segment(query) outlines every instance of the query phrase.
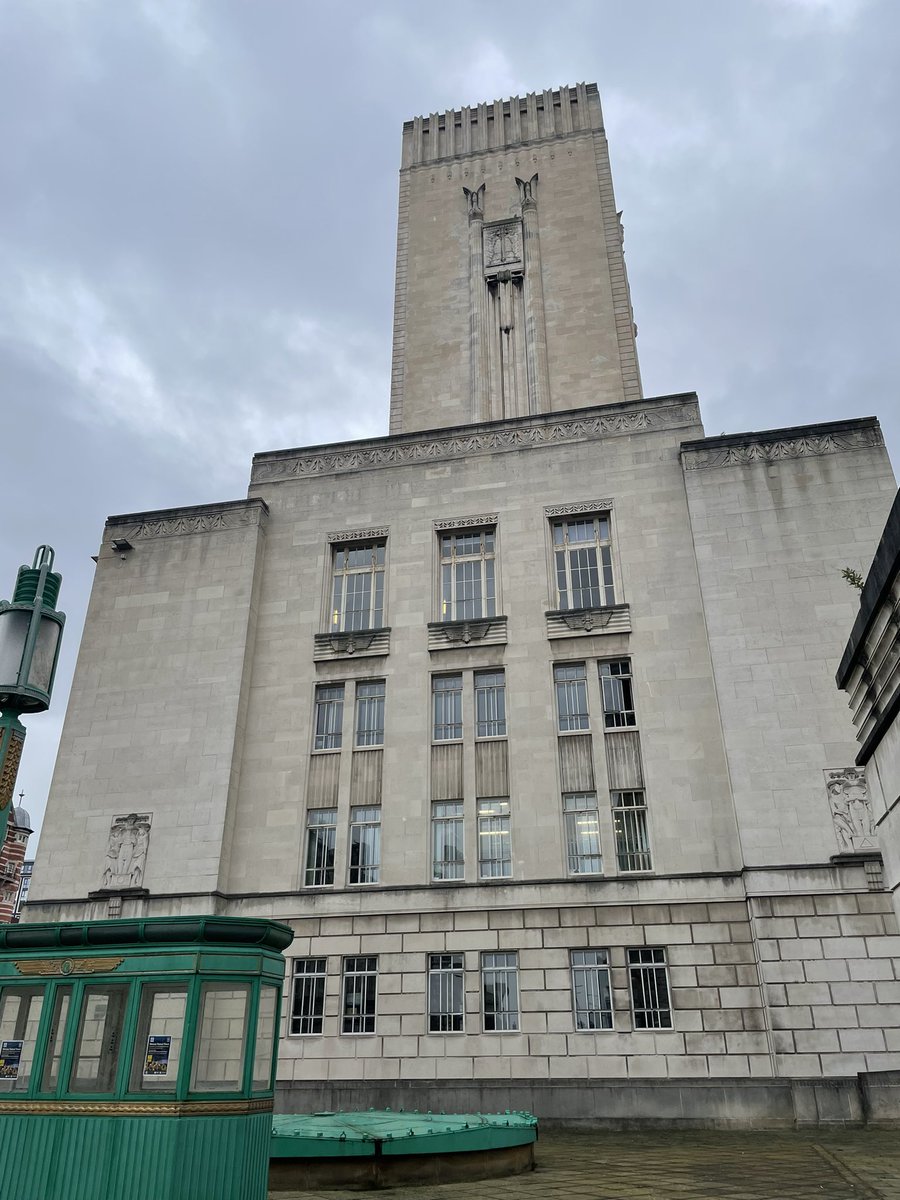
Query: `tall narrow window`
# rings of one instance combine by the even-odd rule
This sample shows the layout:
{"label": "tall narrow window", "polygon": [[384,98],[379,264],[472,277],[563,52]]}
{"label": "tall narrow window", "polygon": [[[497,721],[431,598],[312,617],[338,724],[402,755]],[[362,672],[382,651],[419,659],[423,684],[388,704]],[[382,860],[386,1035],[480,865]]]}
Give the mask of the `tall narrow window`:
{"label": "tall narrow window", "polygon": [[607,662],[601,662],[599,666],[605,729],[634,726],[636,722],[633,698],[632,677],[630,659]]}
{"label": "tall narrow window", "polygon": [[670,1003],[665,950],[661,948],[641,947],[627,950],[634,1029],[672,1028],[672,1015]]}
{"label": "tall narrow window", "polygon": [[485,1032],[498,1032],[517,1031],[519,1026],[518,962],[516,953],[482,953],[483,1024]]}
{"label": "tall narrow window", "polygon": [[334,862],[336,827],[336,809],[332,808],[310,809],[307,818],[307,848],[305,874],[305,886],[331,886],[334,882]]}
{"label": "tall narrow window", "polygon": [[432,677],[433,706],[433,741],[456,740],[462,739],[462,674],[436,676]]}
{"label": "tall narrow window", "polygon": [[384,724],[385,682],[380,680],[360,682],[356,684],[356,722],[355,743],[357,747],[380,746],[384,743]]}
{"label": "tall narrow window", "polygon": [[14,987],[6,986],[0,992],[0,1093],[28,1090],[35,1053],[38,1029],[45,996],[43,988]]}
{"label": "tall narrow window", "polygon": [[346,632],[382,628],[384,623],[384,586],[385,542],[354,545],[337,545],[333,546],[332,575],[332,601],[331,628],[333,632]]}
{"label": "tall narrow window", "polygon": [[505,673],[501,670],[474,672],[475,702],[476,738],[505,737],[507,733],[505,691]]}
{"label": "tall narrow window", "polygon": [[428,1031],[436,1033],[464,1032],[464,963],[462,954],[432,954],[428,960]]}
{"label": "tall narrow window", "polygon": [[552,527],[558,604],[559,610],[571,610],[597,608],[615,603],[611,550],[609,514],[601,514],[597,516],[554,522]]}
{"label": "tall narrow window", "polygon": [[647,809],[644,792],[636,790],[621,791],[613,790],[611,797],[618,866],[620,871],[647,871],[652,870],[647,817]]}
{"label": "tall narrow window", "polygon": [[576,1030],[590,1030],[613,1029],[613,1022],[608,952],[604,950],[571,951],[573,1007]]}
{"label": "tall narrow window", "polygon": [[464,837],[463,804],[461,800],[450,802],[435,802],[432,806],[432,852],[433,856],[432,875],[434,880],[459,880],[464,878]]}
{"label": "tall narrow window", "polygon": [[602,872],[602,862],[600,842],[598,805],[595,792],[563,795],[563,808],[565,817],[568,872],[573,875],[598,874]]}
{"label": "tall narrow window", "polygon": [[587,729],[589,724],[586,683],[586,670],[584,662],[554,665],[554,678],[556,693],[558,716],[558,727],[561,732],[569,732]]}
{"label": "tall narrow window", "polygon": [[326,958],[306,958],[293,960],[291,1005],[289,1023],[289,1031],[291,1035],[314,1035],[323,1033],[326,974]]}
{"label": "tall narrow window", "polygon": [[511,873],[510,814],[509,800],[502,798],[478,799],[477,810],[477,822],[479,865],[479,876],[483,879],[509,877]]}
{"label": "tall narrow window", "polygon": [[379,806],[351,808],[350,840],[349,852],[350,856],[349,881],[350,885],[375,883],[379,881],[380,870],[381,815]]}
{"label": "tall narrow window", "polygon": [[342,743],[342,734],[344,695],[344,683],[328,685],[317,685],[315,695],[315,725],[314,750],[340,749]]}
{"label": "tall narrow window", "polygon": [[495,532],[492,527],[479,530],[440,535],[441,581],[441,619],[446,621],[484,618],[496,616],[495,561]]}
{"label": "tall narrow window", "polygon": [[344,959],[341,1032],[345,1034],[369,1034],[375,1032],[377,979],[377,957],[349,957]]}

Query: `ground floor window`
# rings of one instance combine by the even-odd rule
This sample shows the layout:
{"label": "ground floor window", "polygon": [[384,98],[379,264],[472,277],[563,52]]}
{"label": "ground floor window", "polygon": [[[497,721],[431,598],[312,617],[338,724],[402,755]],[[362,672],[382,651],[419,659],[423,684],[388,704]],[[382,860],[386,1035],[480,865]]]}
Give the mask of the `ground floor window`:
{"label": "ground floor window", "polygon": [[428,1031],[437,1033],[464,1032],[464,963],[462,954],[435,954],[428,957]]}
{"label": "ground floor window", "polygon": [[629,980],[635,1029],[672,1028],[673,1024],[667,975],[666,952],[662,947],[639,947],[628,950]]}
{"label": "ground floor window", "polygon": [[375,1032],[377,979],[377,956],[369,957],[349,957],[344,959],[342,1002],[342,1015],[341,1032],[345,1034],[369,1034]]}
{"label": "ground floor window", "polygon": [[293,1035],[309,1035],[322,1034],[323,1028],[326,976],[326,958],[307,958],[293,960],[291,1005],[289,1020],[289,1032]]}
{"label": "ground floor window", "polygon": [[613,1029],[613,1020],[608,952],[604,950],[580,950],[571,952],[572,989],[575,1026],[577,1030]]}
{"label": "ground floor window", "polygon": [[519,1027],[518,959],[516,953],[483,953],[482,960],[483,1022],[485,1031],[494,1032],[518,1031]]}

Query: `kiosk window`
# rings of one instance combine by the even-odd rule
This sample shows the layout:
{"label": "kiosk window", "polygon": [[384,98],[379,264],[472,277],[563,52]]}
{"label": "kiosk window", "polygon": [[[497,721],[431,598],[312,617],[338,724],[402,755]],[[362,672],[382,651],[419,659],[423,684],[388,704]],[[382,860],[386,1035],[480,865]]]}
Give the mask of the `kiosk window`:
{"label": "kiosk window", "polygon": [[114,1091],[122,1037],[122,1031],[129,988],[125,985],[97,985],[84,988],[82,1000],[75,1054],[68,1090],[75,1092],[108,1093]]}
{"label": "kiosk window", "polygon": [[33,1063],[37,1030],[42,1008],[44,992],[39,988],[7,987],[0,992],[0,1093],[27,1091]]}
{"label": "kiosk window", "polygon": [[161,984],[147,984],[142,991],[130,1085],[131,1091],[168,1092],[175,1090],[181,1056],[187,994],[187,988]]}
{"label": "kiosk window", "polygon": [[275,1030],[275,1018],[277,1006],[277,992],[274,987],[262,985],[260,995],[256,1042],[253,1069],[253,1091],[266,1090],[271,1086],[271,1077]]}
{"label": "kiosk window", "polygon": [[191,1091],[237,1091],[241,1089],[246,1046],[249,987],[245,984],[204,983],[201,992],[197,1039],[191,1083]]}
{"label": "kiosk window", "polygon": [[41,1085],[41,1091],[55,1091],[58,1081],[61,1057],[66,1034],[67,1022],[71,1007],[72,991],[71,985],[57,986],[56,991]]}

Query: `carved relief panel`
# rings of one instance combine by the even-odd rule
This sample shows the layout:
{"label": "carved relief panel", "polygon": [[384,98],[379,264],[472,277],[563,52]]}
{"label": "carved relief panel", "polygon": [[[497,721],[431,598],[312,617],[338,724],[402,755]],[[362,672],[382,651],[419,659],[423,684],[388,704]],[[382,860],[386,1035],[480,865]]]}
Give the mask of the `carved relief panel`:
{"label": "carved relief panel", "polygon": [[127,815],[115,817],[111,825],[101,886],[105,889],[128,888],[142,888],[149,844],[152,813],[132,813]]}
{"label": "carved relief panel", "polygon": [[522,240],[522,224],[520,218],[488,224],[483,229],[484,269],[487,277],[502,271],[519,272],[523,271]]}
{"label": "carved relief panel", "polygon": [[878,849],[878,842],[866,782],[864,769],[856,767],[841,768],[824,771],[834,830],[840,851],[844,853]]}

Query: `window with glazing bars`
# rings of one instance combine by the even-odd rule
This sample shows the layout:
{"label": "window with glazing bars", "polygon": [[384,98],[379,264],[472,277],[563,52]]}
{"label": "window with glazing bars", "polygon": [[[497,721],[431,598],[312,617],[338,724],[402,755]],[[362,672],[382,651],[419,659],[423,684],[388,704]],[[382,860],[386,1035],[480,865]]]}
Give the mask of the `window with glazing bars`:
{"label": "window with glazing bars", "polygon": [[501,798],[478,799],[477,806],[477,822],[479,869],[479,875],[481,879],[507,877],[511,876],[510,809],[509,800]]}
{"label": "window with glazing bars", "polygon": [[637,790],[619,791],[615,790],[611,792],[612,811],[619,871],[648,871],[652,869],[645,792]]}
{"label": "window with glazing bars", "polygon": [[462,675],[432,676],[433,710],[433,741],[457,740],[462,738]]}
{"label": "window with glazing bars", "polygon": [[464,878],[464,826],[462,801],[434,802],[432,806],[432,877],[436,880],[458,880]]}
{"label": "window with glazing bars", "polygon": [[636,722],[634,706],[631,666],[630,659],[607,662],[600,662],[599,668],[605,728],[616,728],[634,726]]}
{"label": "window with glazing bars", "polygon": [[558,727],[561,732],[569,732],[588,729],[589,725],[586,680],[586,668],[584,663],[555,664],[553,669],[558,713]]}
{"label": "window with glazing bars", "polygon": [[487,1032],[517,1031],[519,1026],[518,962],[516,953],[482,953],[483,1028]]}
{"label": "window with glazing bars", "polygon": [[369,957],[349,957],[344,959],[343,976],[341,1032],[345,1034],[366,1034],[375,1032],[377,980],[377,956]]}
{"label": "window with glazing bars", "polygon": [[289,1032],[293,1035],[313,1035],[323,1033],[323,1027],[326,977],[326,958],[308,958],[293,960],[291,1005],[289,1025]]}
{"label": "window with glazing bars", "polygon": [[564,794],[563,805],[566,833],[568,872],[573,875],[598,874],[602,872],[598,803],[596,793]]}
{"label": "window with glazing bars", "polygon": [[552,527],[557,594],[559,610],[571,610],[597,608],[615,603],[611,550],[609,514],[554,522]]}
{"label": "window with glazing bars", "polygon": [[383,628],[384,623],[384,586],[385,542],[334,546],[332,562],[332,599],[331,628],[334,633]]}
{"label": "window with glazing bars", "polygon": [[349,857],[349,884],[366,884],[378,882],[380,873],[380,850],[381,816],[380,807],[351,807]]}
{"label": "window with glazing bars", "polygon": [[315,695],[315,729],[314,750],[339,749],[342,744],[342,732],[344,697],[344,683],[327,685],[317,685]]}
{"label": "window with glazing bars", "polygon": [[495,533],[493,527],[484,529],[440,535],[441,589],[441,619],[445,621],[485,618],[496,616],[495,561]]}
{"label": "window with glazing bars", "polygon": [[428,1031],[433,1033],[464,1032],[464,960],[462,954],[433,954],[428,957]]}
{"label": "window with glazing bars", "polygon": [[356,686],[356,720],[355,743],[357,747],[382,746],[384,738],[385,680],[358,682]]}
{"label": "window with glazing bars", "polygon": [[600,1030],[613,1028],[613,1019],[608,951],[604,950],[580,950],[571,952],[572,987],[575,1028],[579,1030]]}
{"label": "window with glazing bars", "polygon": [[627,950],[634,1029],[672,1028],[672,1020],[666,962],[666,951],[662,948],[641,947]]}
{"label": "window with glazing bars", "polygon": [[310,809],[307,816],[307,848],[305,874],[305,886],[329,886],[334,884],[334,862],[336,827],[336,808]]}
{"label": "window with glazing bars", "polygon": [[505,691],[505,672],[501,670],[474,672],[475,702],[476,738],[505,737],[507,733]]}

